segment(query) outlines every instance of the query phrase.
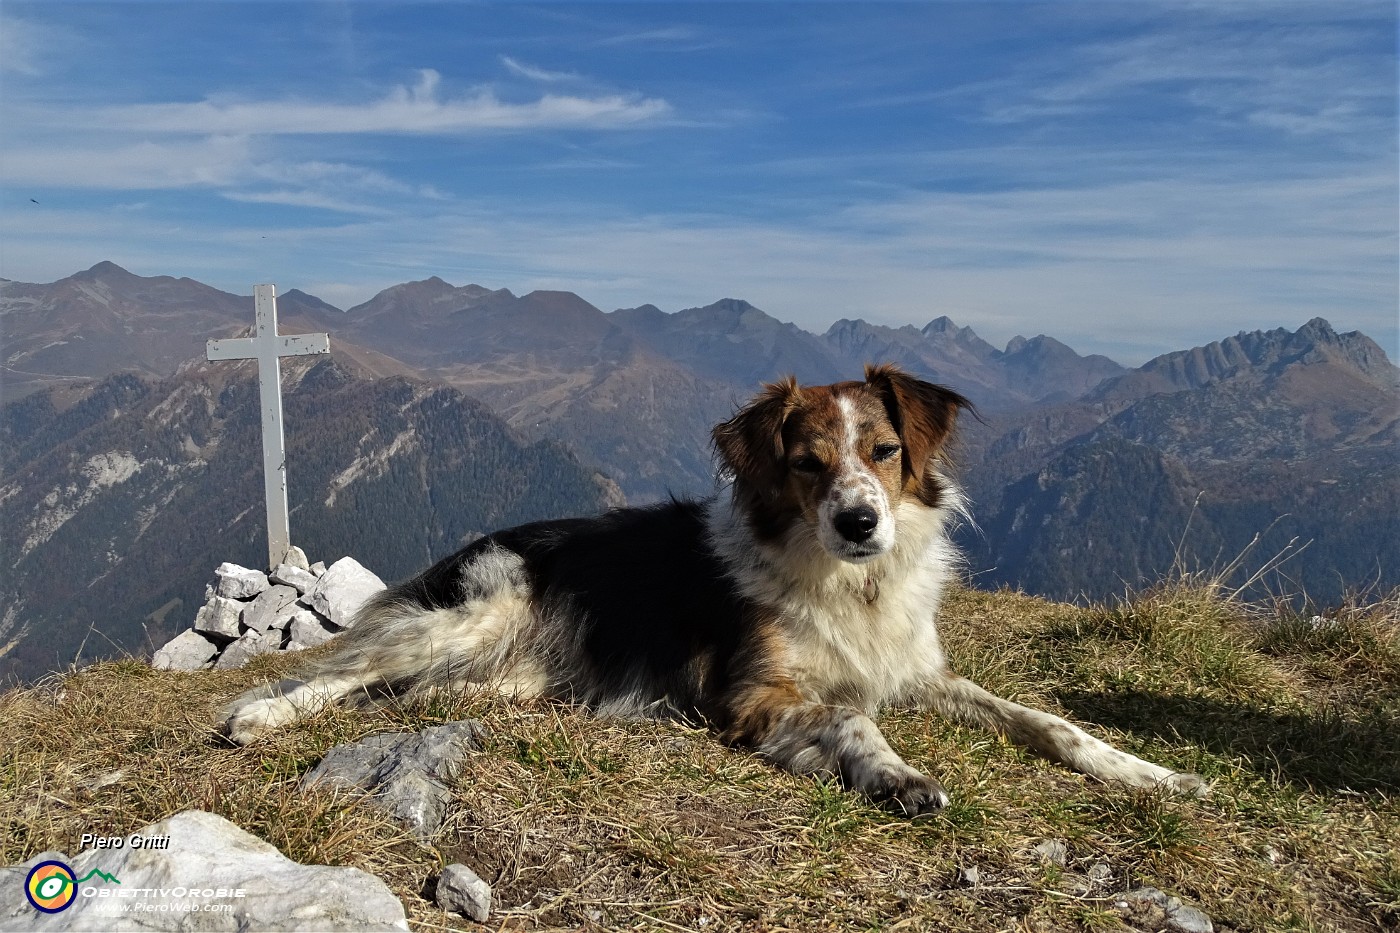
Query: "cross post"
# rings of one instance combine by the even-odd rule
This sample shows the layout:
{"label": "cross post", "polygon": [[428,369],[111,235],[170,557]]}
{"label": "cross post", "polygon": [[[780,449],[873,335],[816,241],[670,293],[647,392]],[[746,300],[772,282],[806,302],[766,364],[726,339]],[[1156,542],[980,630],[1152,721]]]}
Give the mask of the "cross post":
{"label": "cross post", "polygon": [[282,402],[280,388],[280,357],[329,353],[328,335],[323,333],[292,336],[278,336],[275,286],[270,284],[255,285],[255,328],[252,337],[208,340],[206,356],[209,361],[253,359],[258,362],[268,540],[269,570],[283,560],[290,546],[285,445]]}

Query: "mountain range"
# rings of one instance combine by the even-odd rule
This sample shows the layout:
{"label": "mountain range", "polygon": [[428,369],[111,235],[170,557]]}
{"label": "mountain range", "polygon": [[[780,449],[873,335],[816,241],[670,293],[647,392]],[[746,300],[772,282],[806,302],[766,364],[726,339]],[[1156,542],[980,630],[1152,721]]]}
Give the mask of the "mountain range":
{"label": "mountain range", "polygon": [[[1133,370],[1074,350],[1049,336],[1017,337],[1000,350],[946,317],[897,329],[844,319],[817,336],[734,298],[669,314],[650,305],[604,312],[572,293],[455,286],[435,277],[390,288],[345,311],[293,288],[278,297],[283,333],[329,331],[334,359],[288,364],[288,433],[296,538],[351,553],[389,579],[405,575],[468,534],[527,518],[594,510],[603,504],[707,493],[714,484],[707,432],[764,382],[789,372],[807,384],[858,377],[864,362],[888,359],[973,398],[981,419],[965,418],[958,459],[977,525],[960,534],[976,581],[1062,597],[1099,597],[1156,580],[1174,564],[1222,565],[1254,543],[1250,566],[1307,543],[1276,586],[1333,602],[1349,588],[1400,585],[1399,372],[1373,340],[1314,319],[1297,329],[1247,333],[1159,357]],[[184,608],[218,561],[254,557],[262,531],[254,435],[251,364],[204,363],[204,340],[247,332],[253,302],[186,279],[136,276],[109,262],[47,285],[0,281],[0,326],[5,336],[0,566],[6,567],[7,615],[0,622],[0,663],[25,674],[41,662],[19,634],[61,615],[70,628],[117,609],[140,621],[178,598]],[[178,557],[163,563],[145,551],[166,511],[219,500],[241,503],[237,523],[201,507],[199,524],[183,520]],[[121,603],[100,597],[112,581],[154,561],[175,584]],[[386,530],[394,546],[367,545],[364,527]],[[502,488],[516,489],[517,506],[489,506]],[[154,410],[178,412],[161,428]],[[219,464],[237,451],[240,472]]]}

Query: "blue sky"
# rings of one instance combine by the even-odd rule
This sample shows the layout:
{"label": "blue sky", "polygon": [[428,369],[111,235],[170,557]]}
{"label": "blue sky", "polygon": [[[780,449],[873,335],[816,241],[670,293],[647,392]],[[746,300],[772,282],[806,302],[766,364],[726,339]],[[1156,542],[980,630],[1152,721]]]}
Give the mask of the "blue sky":
{"label": "blue sky", "polygon": [[437,274],[455,284],[572,290],[606,310],[649,302],[671,311],[736,296],[818,333],[842,316],[918,326],[943,313],[995,342],[1041,332],[1127,363],[1256,328],[1296,327],[1314,315],[1370,334],[1397,357],[1397,23],[1394,3],[976,3],[858,4],[76,3],[5,0],[0,5],[0,277],[49,282],[108,258],[140,274],[188,276],[243,295],[262,280],[305,290],[346,308],[395,283]]}

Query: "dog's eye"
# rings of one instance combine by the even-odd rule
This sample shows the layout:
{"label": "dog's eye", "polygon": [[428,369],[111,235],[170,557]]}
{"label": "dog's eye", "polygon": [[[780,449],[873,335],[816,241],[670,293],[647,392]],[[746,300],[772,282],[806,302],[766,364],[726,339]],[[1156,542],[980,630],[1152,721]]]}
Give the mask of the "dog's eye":
{"label": "dog's eye", "polygon": [[803,455],[792,460],[789,465],[791,469],[799,472],[808,473],[814,473],[821,470],[822,464],[820,460],[810,455]]}
{"label": "dog's eye", "polygon": [[880,444],[875,447],[872,455],[874,460],[878,462],[886,461],[899,454],[901,449],[899,445],[893,444]]}

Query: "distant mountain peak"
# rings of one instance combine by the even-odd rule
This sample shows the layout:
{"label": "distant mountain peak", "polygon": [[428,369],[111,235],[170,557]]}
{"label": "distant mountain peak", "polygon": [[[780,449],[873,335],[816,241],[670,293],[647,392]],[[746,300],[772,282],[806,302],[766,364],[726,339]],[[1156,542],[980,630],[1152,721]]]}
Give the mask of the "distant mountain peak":
{"label": "distant mountain peak", "polygon": [[1275,378],[1298,367],[1325,363],[1349,369],[1374,383],[1394,387],[1400,379],[1400,373],[1377,344],[1359,331],[1339,335],[1325,318],[1315,317],[1294,331],[1283,328],[1245,332],[1210,344],[1158,356],[1134,371],[1104,386],[1104,392],[1131,398],[1155,392],[1172,392],[1199,388],[1226,380]]}
{"label": "distant mountain peak", "polygon": [[943,315],[932,320],[922,329],[924,334],[941,333],[956,333],[961,330],[955,322],[948,316]]}
{"label": "distant mountain peak", "polygon": [[121,277],[126,278],[136,277],[131,272],[109,260],[104,260],[94,265],[90,268],[73,276],[75,278],[83,278],[87,279]]}
{"label": "distant mountain peak", "polygon": [[751,311],[760,310],[746,300],[726,297],[718,300],[702,308],[689,310],[709,313],[711,315],[727,315],[737,318]]}
{"label": "distant mountain peak", "polygon": [[985,350],[990,351],[994,349],[977,335],[970,327],[957,325],[949,316],[943,315],[929,322],[922,330],[924,337],[929,338],[946,336],[959,343],[974,347],[979,351]]}
{"label": "distant mountain peak", "polygon": [[1018,352],[1024,348],[1029,342],[1023,335],[1016,335],[1008,341],[1004,351],[1004,355],[1010,355]]}
{"label": "distant mountain peak", "polygon": [[341,309],[315,296],[296,288],[292,288],[278,297],[284,302],[299,304],[324,311],[332,311],[338,313],[343,313]]}

